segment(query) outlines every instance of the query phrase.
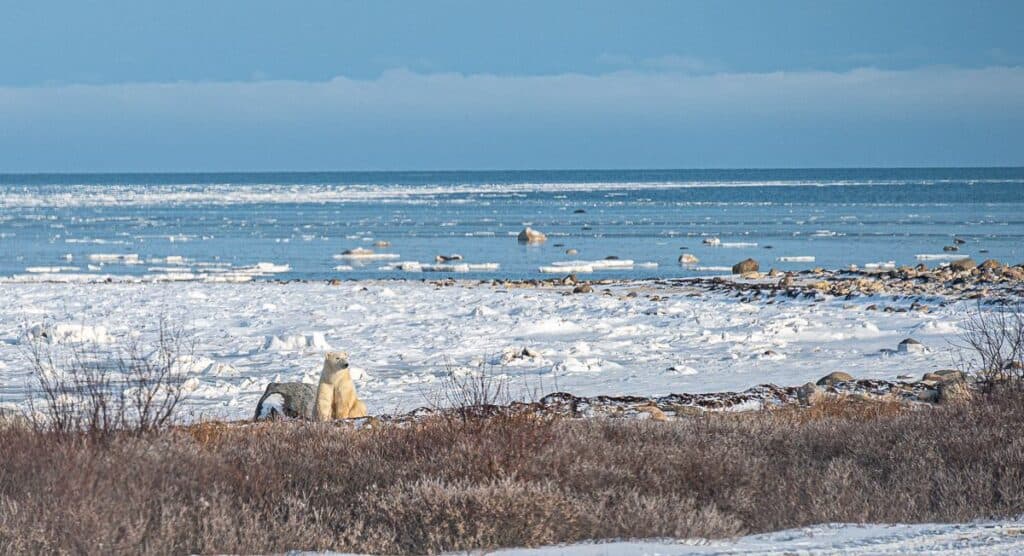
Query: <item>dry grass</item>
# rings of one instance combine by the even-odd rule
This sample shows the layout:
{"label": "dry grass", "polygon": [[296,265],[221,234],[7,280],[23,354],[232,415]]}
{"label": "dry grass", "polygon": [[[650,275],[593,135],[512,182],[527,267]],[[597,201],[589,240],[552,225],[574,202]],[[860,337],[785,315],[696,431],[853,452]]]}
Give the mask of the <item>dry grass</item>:
{"label": "dry grass", "polygon": [[210,423],[143,436],[124,435],[107,442],[57,436],[13,425],[0,426],[0,553],[267,553],[295,549],[390,553],[416,553],[630,537],[724,537],[824,522],[892,522],[959,521],[1024,513],[1024,401],[1019,394],[995,394],[975,404],[909,412],[890,406],[839,402],[810,410],[698,417],[676,422],[618,421],[562,421],[521,416],[463,420],[436,419],[413,426],[359,430],[330,424],[283,422],[244,426]]}

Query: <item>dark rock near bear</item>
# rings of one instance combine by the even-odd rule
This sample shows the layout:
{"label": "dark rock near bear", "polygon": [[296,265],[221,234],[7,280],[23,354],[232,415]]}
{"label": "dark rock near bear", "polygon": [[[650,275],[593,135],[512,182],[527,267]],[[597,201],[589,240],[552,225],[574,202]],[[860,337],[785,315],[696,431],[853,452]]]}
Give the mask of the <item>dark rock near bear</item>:
{"label": "dark rock near bear", "polygon": [[[315,386],[311,384],[296,382],[286,383],[269,383],[264,393],[257,404],[254,419],[256,420],[286,417],[312,420],[315,409]],[[275,395],[280,397],[277,399],[271,399]]]}

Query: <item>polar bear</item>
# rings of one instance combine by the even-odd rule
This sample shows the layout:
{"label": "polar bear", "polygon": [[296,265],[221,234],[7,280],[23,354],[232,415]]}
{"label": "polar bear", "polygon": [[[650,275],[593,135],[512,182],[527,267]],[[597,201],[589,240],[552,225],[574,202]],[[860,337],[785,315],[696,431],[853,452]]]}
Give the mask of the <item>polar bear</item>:
{"label": "polar bear", "polygon": [[321,421],[336,419],[363,417],[367,415],[366,405],[358,399],[353,380],[350,373],[347,353],[342,351],[327,352],[317,391],[316,406],[316,418]]}

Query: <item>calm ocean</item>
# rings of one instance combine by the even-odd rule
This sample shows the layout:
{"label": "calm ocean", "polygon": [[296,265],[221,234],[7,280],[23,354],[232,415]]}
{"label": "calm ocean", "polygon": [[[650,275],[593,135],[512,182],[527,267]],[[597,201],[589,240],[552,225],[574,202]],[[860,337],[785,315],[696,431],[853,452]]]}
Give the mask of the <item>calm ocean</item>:
{"label": "calm ocean", "polygon": [[[82,274],[152,276],[190,273],[201,276],[263,262],[290,267],[273,278],[429,278],[451,275],[467,278],[540,277],[539,267],[570,260],[594,261],[614,257],[635,262],[632,268],[596,271],[588,277],[670,277],[722,273],[721,268],[751,256],[764,268],[794,269],[887,263],[934,265],[959,255],[1024,263],[1024,168],[910,169],[543,171],[0,175],[0,275]],[[388,267],[398,262],[434,263],[435,256],[458,253],[465,263],[498,263],[499,270],[415,273]],[[356,246],[391,255],[392,259],[353,261],[333,257]],[[527,224],[549,235],[541,246],[519,245],[514,236]],[[676,262],[682,252],[694,254],[700,263],[684,266]],[[943,251],[957,236],[966,241],[955,254]],[[721,246],[704,245],[704,238],[720,238]],[[387,249],[373,247],[380,240],[391,242]]]}

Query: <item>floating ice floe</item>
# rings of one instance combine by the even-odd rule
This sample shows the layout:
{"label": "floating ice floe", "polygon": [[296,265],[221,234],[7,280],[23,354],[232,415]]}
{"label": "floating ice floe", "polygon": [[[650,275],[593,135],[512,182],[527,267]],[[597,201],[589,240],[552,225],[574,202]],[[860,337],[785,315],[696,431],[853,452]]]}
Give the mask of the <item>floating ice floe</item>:
{"label": "floating ice floe", "polygon": [[750,248],[757,247],[759,243],[753,242],[720,242],[719,246],[723,248]]}
{"label": "floating ice floe", "polygon": [[377,253],[370,249],[359,247],[347,250],[340,254],[333,255],[333,258],[337,260],[386,260],[399,259],[401,255],[390,253]]}
{"label": "floating ice floe", "polygon": [[781,262],[815,262],[816,259],[815,256],[781,256],[776,258],[776,261]]}
{"label": "floating ice floe", "polygon": [[93,262],[119,264],[132,265],[143,264],[138,254],[90,254],[88,258]]}
{"label": "floating ice floe", "polygon": [[200,277],[206,282],[219,283],[232,283],[247,282],[264,275],[291,272],[291,267],[287,264],[278,264],[266,262],[260,262],[255,265],[233,269],[208,269],[213,274],[207,275],[205,274]]}
{"label": "floating ice floe", "polygon": [[919,261],[928,261],[957,260],[965,258],[965,255],[961,254],[916,254],[915,259]]}
{"label": "floating ice floe", "polygon": [[715,237],[711,237],[703,240],[703,244],[711,246],[717,246],[721,245],[721,241],[719,238]]}
{"label": "floating ice floe", "polygon": [[334,271],[352,271],[353,269],[354,268],[350,265],[338,265],[333,268]]}
{"label": "floating ice floe", "polygon": [[207,276],[203,275],[197,275],[190,272],[176,271],[170,270],[172,271],[166,271],[158,272],[143,278],[143,281],[150,282],[157,282],[194,281]]}
{"label": "floating ice floe", "polygon": [[425,264],[414,261],[407,261],[394,264],[386,267],[382,267],[382,270],[400,270],[404,272],[474,272],[495,271],[500,269],[500,263],[469,263],[447,264]]}
{"label": "floating ice floe", "polygon": [[633,260],[608,259],[603,260],[587,261],[558,261],[546,266],[541,266],[538,270],[543,273],[565,273],[569,272],[582,273],[589,273],[598,270],[630,270],[635,266]]}
{"label": "floating ice floe", "polygon": [[865,263],[863,268],[870,270],[888,270],[895,269],[896,265],[895,261],[887,261],[883,262]]}
{"label": "floating ice floe", "polygon": [[80,267],[64,266],[56,266],[52,267],[26,267],[25,272],[32,274],[45,274],[65,272],[72,272],[80,270]]}

